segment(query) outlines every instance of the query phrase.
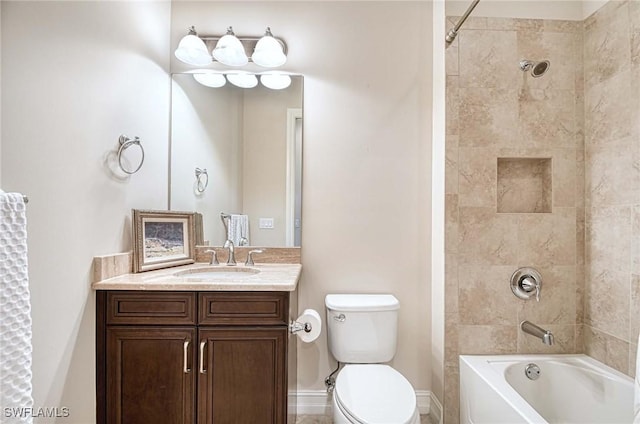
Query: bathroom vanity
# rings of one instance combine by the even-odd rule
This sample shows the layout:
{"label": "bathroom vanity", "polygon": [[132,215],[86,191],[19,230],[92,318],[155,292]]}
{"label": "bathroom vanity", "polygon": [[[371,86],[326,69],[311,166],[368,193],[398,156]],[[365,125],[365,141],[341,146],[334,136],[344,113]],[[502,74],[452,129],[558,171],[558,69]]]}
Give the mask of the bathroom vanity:
{"label": "bathroom vanity", "polygon": [[122,276],[94,283],[96,299],[97,423],[214,423],[218,424],[263,423],[282,424],[295,419],[295,411],[288,412],[288,392],[294,393],[296,376],[295,336],[289,336],[289,319],[297,317],[296,287],[301,268],[300,264],[273,264],[256,266],[262,276],[241,276],[235,282],[232,276],[223,277],[218,281],[189,278],[190,271],[204,270],[203,263],[189,266]]}

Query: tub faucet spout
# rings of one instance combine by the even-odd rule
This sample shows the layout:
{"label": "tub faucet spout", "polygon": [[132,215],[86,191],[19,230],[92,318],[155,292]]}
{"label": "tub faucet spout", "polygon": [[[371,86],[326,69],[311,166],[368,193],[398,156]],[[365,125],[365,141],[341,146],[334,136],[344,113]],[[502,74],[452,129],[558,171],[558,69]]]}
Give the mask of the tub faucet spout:
{"label": "tub faucet spout", "polygon": [[551,346],[554,342],[554,338],[553,334],[549,331],[542,328],[526,320],[521,322],[520,327],[522,331],[528,334],[532,335],[541,339],[544,344]]}

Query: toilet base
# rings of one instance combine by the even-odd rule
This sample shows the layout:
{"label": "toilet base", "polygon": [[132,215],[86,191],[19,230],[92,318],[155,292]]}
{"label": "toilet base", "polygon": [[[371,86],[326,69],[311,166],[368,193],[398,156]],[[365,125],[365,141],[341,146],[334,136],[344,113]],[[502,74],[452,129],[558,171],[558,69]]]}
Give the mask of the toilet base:
{"label": "toilet base", "polygon": [[[349,419],[343,412],[340,407],[337,403],[335,398],[336,397],[332,396],[332,414],[333,424],[359,424],[359,422],[354,420]],[[419,412],[417,406],[412,417],[408,424],[420,424],[420,417]]]}

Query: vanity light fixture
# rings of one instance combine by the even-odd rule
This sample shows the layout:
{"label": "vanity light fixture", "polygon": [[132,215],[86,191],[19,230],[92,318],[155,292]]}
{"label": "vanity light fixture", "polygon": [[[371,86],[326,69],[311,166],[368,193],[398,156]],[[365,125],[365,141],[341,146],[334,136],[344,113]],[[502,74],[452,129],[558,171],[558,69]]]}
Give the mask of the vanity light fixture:
{"label": "vanity light fixture", "polygon": [[231,73],[227,74],[227,78],[229,82],[238,87],[243,88],[252,88],[257,86],[258,82],[257,77],[253,74],[246,72],[238,72],[236,73]]}
{"label": "vanity light fixture", "polygon": [[213,58],[224,65],[231,66],[243,66],[248,63],[248,59],[241,41],[236,37],[231,26],[229,26],[225,35],[219,39],[215,47],[212,51]]}
{"label": "vanity light fixture", "polygon": [[252,61],[258,65],[264,67],[277,67],[285,64],[287,59],[287,58],[283,50],[283,46],[277,39],[273,37],[270,27],[267,27],[264,36],[258,40],[252,55]]}
{"label": "vanity light fixture", "polygon": [[275,73],[268,73],[260,75],[260,81],[262,85],[268,88],[276,90],[284,89],[290,86],[292,81],[290,76],[286,74],[274,72]]}
{"label": "vanity light fixture", "polygon": [[212,63],[212,59],[204,42],[201,38],[198,37],[194,26],[190,26],[188,35],[184,36],[179,43],[178,47],[174,53],[179,60],[185,63],[196,66],[204,66]]}
{"label": "vanity light fixture", "polygon": [[250,60],[260,67],[274,68],[285,64],[287,60],[287,45],[282,39],[274,37],[268,26],[263,37],[258,37],[238,37],[233,33],[233,28],[229,26],[225,35],[210,35],[198,36],[193,26],[190,26],[188,35],[182,38],[174,55],[182,62],[195,66],[204,66],[212,64],[216,61],[226,66],[237,67],[246,66]]}

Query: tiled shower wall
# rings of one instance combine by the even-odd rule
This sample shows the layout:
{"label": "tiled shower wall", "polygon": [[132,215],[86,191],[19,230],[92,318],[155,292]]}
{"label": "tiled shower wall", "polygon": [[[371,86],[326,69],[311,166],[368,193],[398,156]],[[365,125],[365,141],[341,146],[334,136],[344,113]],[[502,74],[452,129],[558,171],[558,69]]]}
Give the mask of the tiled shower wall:
{"label": "tiled shower wall", "polygon": [[[458,354],[569,353],[582,351],[582,303],[584,288],[584,164],[582,23],[569,21],[478,18],[470,18],[453,45],[447,49],[446,269],[445,316],[445,423],[458,423]],[[540,302],[519,300],[510,290],[510,275],[521,266],[532,266],[539,270],[544,280]],[[519,330],[521,320],[529,320],[553,332],[557,343],[551,348]],[[519,70],[520,59],[551,60],[550,71],[539,79]]]}
{"label": "tiled shower wall", "polygon": [[635,375],[635,360],[640,322],[640,1],[611,1],[584,22],[586,181],[586,267],[584,333],[585,353],[629,375]]}
{"label": "tiled shower wall", "polygon": [[[446,201],[447,221],[446,328],[445,423],[458,423],[458,354],[584,352],[629,375],[634,375],[640,317],[640,1],[611,1],[583,22],[486,18],[470,18],[455,43],[447,51],[447,136]],[[519,300],[512,295],[507,279],[518,266],[534,266],[542,272],[544,284],[540,303]],[[525,318],[553,331],[557,344],[550,348],[518,330],[518,323]],[[519,59],[551,60],[550,72],[536,80],[518,70]]]}

